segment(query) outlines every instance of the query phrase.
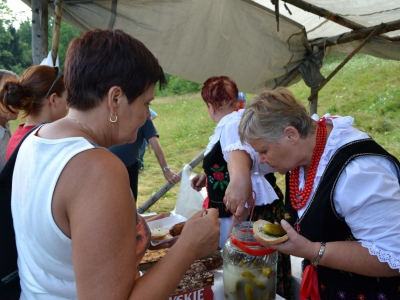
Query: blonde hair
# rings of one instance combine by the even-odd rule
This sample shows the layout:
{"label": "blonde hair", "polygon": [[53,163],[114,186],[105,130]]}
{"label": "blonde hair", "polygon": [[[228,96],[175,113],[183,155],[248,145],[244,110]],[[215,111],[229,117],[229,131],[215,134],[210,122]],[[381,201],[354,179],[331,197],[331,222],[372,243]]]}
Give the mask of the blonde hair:
{"label": "blonde hair", "polygon": [[286,88],[279,87],[273,90],[264,90],[257,95],[247,106],[241,120],[239,127],[239,135],[242,143],[262,138],[271,142],[275,142],[282,138],[284,129],[288,126],[293,126],[299,133],[302,138],[305,138],[315,130],[312,120],[303,104],[299,100],[295,98],[291,91]]}

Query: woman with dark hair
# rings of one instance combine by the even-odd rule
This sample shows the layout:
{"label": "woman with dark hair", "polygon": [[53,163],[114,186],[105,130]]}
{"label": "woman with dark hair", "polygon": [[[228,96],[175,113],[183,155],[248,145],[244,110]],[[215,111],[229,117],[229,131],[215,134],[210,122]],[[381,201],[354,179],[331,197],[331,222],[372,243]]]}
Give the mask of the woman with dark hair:
{"label": "woman with dark hair", "polygon": [[[276,185],[272,186],[263,176],[268,173],[274,179],[274,170],[266,164],[259,164],[257,154],[248,144],[241,144],[238,133],[238,127],[244,110],[242,108],[238,99],[238,89],[235,82],[227,76],[212,77],[205,81],[201,93],[203,99],[207,106],[210,118],[217,123],[214,133],[210,138],[204,154],[203,166],[204,174],[198,174],[191,181],[191,186],[198,191],[205,186],[207,191],[207,196],[204,206],[208,208],[218,208],[221,224],[220,248],[222,248],[230,234],[232,223],[236,221],[232,216],[232,208],[235,203],[236,217],[243,221],[249,219],[249,207],[245,206],[245,202],[250,206],[255,205],[252,220],[265,219],[271,222],[278,222],[283,218],[284,210],[283,196],[280,190]],[[278,274],[277,293],[288,299],[293,299],[290,256],[279,253],[277,276]],[[242,207],[236,207],[236,199],[244,200]]]}
{"label": "woman with dark hair", "polygon": [[281,224],[289,236],[289,240],[280,244],[267,246],[304,259],[305,270],[303,274],[300,295],[300,299],[399,299],[400,276],[400,189],[399,185],[400,173],[400,162],[380,146],[368,135],[352,126],[354,119],[349,116],[344,117],[327,115],[321,118],[315,115],[310,116],[304,106],[288,89],[280,87],[273,90],[262,91],[247,106],[240,123],[239,132],[242,142],[248,142],[259,154],[259,163],[268,163],[281,174],[286,174],[286,197],[287,221],[282,219]]}
{"label": "woman with dark hair", "polygon": [[22,75],[19,81],[11,80],[5,82],[0,93],[1,103],[8,112],[13,113],[19,110],[23,112],[23,116],[27,121],[23,124],[19,125],[18,129],[14,132],[9,142],[6,153],[6,160],[8,160],[14,150],[18,145],[22,138],[33,128],[40,123],[48,121],[54,121],[59,119],[65,117],[68,111],[66,103],[66,96],[63,77],[63,73],[60,68],[41,65],[28,68]]}
{"label": "woman with dark hair", "polygon": [[171,294],[188,268],[195,259],[209,254],[216,250],[219,236],[219,224],[216,211],[210,209],[204,218],[202,210],[187,222],[180,237],[164,258],[140,278],[136,269],[150,242],[150,231],[145,221],[137,214],[135,202],[130,189],[127,171],[122,161],[107,149],[111,146],[135,141],[138,129],[145,122],[150,103],[153,99],[156,82],[165,83],[164,73],[156,58],[141,42],[120,30],[97,30],[85,32],[70,43],[65,64],[65,83],[69,108],[68,117],[43,125],[31,133],[22,144],[17,157],[13,176],[12,209],[18,253],[18,263],[23,299],[167,299]]}

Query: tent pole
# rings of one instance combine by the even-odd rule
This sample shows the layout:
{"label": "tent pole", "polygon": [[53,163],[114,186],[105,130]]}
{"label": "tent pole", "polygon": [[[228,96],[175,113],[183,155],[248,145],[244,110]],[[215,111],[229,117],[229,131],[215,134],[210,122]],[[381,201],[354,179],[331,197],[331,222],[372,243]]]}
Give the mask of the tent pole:
{"label": "tent pole", "polygon": [[48,0],[31,0],[32,16],[32,29],[31,33],[32,37],[32,65],[39,65],[43,59],[47,56],[48,38]]}
{"label": "tent pole", "polygon": [[52,56],[53,64],[55,67],[58,53],[59,40],[60,34],[62,15],[62,10],[63,0],[56,0],[54,1],[55,9],[55,15],[53,32],[52,47]]}
{"label": "tent pole", "polygon": [[[137,209],[138,213],[143,213],[147,210],[154,204],[169,190],[175,185],[168,182],[150,198],[142,205]],[[193,169],[203,160],[204,156],[204,151],[202,151],[199,155],[192,160],[188,165]],[[181,177],[183,170],[183,169],[178,172],[179,177],[180,175]]]}
{"label": "tent pole", "polygon": [[[324,48],[354,41],[362,39],[368,37],[377,27],[382,25],[378,25],[376,26],[364,28],[360,30],[355,30],[351,32],[342,34],[339,39],[334,42],[329,41],[328,38],[319,38],[309,42],[312,47],[317,47],[321,49]],[[378,33],[383,33],[398,30],[400,29],[400,20],[396,20],[391,22],[383,23],[384,25]],[[287,86],[291,81],[295,79],[299,72],[297,69],[293,69],[283,80],[275,86]],[[400,37],[397,38],[391,38],[391,42],[392,41],[400,40]]]}
{"label": "tent pole", "polygon": [[[306,11],[314,14],[341,25],[348,28],[355,30],[359,30],[364,28],[366,27],[362,25],[347,19],[337,14],[322,8],[314,5],[303,0],[285,0],[285,2],[297,7]],[[383,35],[379,37],[390,40],[390,37]]]}
{"label": "tent pole", "polygon": [[312,87],[311,90],[311,95],[313,95],[313,98],[311,99],[309,99],[309,112],[310,116],[317,113],[318,101],[318,89],[315,93],[316,87]]}
{"label": "tent pole", "polygon": [[[380,25],[364,28],[360,30],[355,30],[351,32],[342,34],[336,41],[330,41],[326,38],[319,38],[309,42],[312,46],[316,46],[319,48],[323,48],[340,44],[348,43],[353,41],[362,39],[367,37],[373,32],[375,28],[382,25]],[[400,29],[400,18],[399,20],[383,23],[381,23],[385,25],[379,33],[384,33],[394,31]],[[400,40],[400,38],[391,38],[391,42],[392,41]]]}
{"label": "tent pole", "polygon": [[350,53],[334,71],[317,87],[315,89],[308,98],[310,102],[318,92],[320,90],[328,83],[331,79],[359,50],[367,43],[378,33],[379,33],[381,29],[386,25],[382,23],[380,26],[376,27],[372,33],[355,49]]}

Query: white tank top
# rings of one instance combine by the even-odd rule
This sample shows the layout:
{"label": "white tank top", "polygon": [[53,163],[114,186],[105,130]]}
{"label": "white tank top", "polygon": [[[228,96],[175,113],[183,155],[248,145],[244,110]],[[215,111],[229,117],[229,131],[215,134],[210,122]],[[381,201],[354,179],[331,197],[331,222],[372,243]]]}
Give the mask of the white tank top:
{"label": "white tank top", "polygon": [[96,147],[83,138],[78,137],[53,140],[49,140],[38,137],[34,132],[28,136],[20,148],[16,161],[13,178],[12,199],[12,211],[18,254],[18,266],[22,292],[20,299],[77,299],[76,285],[73,267],[71,239],[63,234],[56,224],[52,216],[51,206],[54,190],[59,177],[65,166],[74,155],[89,149]]}

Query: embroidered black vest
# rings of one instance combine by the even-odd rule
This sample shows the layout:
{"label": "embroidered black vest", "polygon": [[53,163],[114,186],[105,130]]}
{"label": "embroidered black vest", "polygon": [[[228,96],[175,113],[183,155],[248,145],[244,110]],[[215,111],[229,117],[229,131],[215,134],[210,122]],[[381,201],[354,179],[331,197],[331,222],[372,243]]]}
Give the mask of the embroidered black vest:
{"label": "embroidered black vest", "polygon": [[[290,203],[289,182],[290,173],[286,174],[286,209],[290,214],[290,219],[288,220],[301,235],[314,242],[348,241],[355,240],[348,225],[346,224],[345,220],[338,215],[334,207],[333,195],[338,179],[345,168],[354,158],[365,156],[379,156],[387,158],[397,165],[399,171],[400,167],[399,161],[385,150],[372,139],[365,139],[349,143],[341,147],[332,157],[327,166],[309,206],[299,220],[297,211],[292,208]],[[356,300],[361,299],[400,299],[400,277],[388,277],[382,278],[364,276],[357,274],[321,266],[317,266],[318,272],[319,289],[322,300],[329,299],[352,299]],[[305,265],[311,264],[309,260],[305,260]]]}
{"label": "embroidered black vest", "polygon": [[225,192],[230,180],[228,170],[227,163],[224,158],[222,152],[220,141],[218,141],[214,146],[210,152],[204,157],[203,162],[203,168],[205,173],[207,177],[207,183],[206,187],[209,200],[209,208],[217,208],[219,211],[219,218],[230,217],[232,214],[226,208],[225,204],[223,203],[223,199],[225,195]]}

